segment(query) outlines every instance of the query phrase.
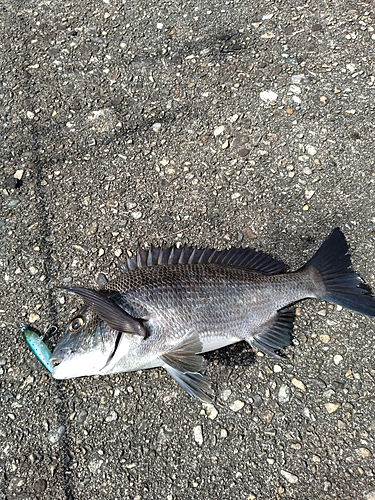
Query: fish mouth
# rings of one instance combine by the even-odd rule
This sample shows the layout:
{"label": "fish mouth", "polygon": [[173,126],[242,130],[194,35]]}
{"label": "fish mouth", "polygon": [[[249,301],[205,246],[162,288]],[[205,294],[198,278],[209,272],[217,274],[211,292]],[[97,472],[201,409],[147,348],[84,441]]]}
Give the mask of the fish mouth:
{"label": "fish mouth", "polygon": [[71,355],[75,352],[70,348],[59,352],[58,353],[52,352],[49,359],[53,367],[57,367],[59,365],[64,361],[71,357]]}
{"label": "fish mouth", "polygon": [[63,360],[63,358],[61,357],[52,357],[51,355],[50,360],[50,361],[54,367],[59,365]]}

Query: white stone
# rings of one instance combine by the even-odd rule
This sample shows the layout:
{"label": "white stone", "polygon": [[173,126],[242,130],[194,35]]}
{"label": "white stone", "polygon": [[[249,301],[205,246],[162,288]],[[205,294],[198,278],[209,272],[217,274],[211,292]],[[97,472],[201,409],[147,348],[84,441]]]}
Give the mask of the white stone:
{"label": "white stone", "polygon": [[244,407],[245,403],[243,401],[237,400],[235,401],[229,405],[229,407],[232,411],[236,412],[240,410]]}
{"label": "white stone", "polygon": [[291,391],[290,387],[286,385],[282,385],[279,390],[278,395],[278,399],[280,403],[284,403],[289,402],[289,401],[291,397]]}
{"label": "white stone", "polygon": [[260,99],[265,102],[272,102],[277,100],[278,96],[278,94],[270,90],[271,91],[262,91],[260,94]]}
{"label": "white stone", "polygon": [[152,127],[153,131],[156,132],[160,131],[162,124],[158,122],[157,122],[153,124]]}
{"label": "white stone", "polygon": [[298,477],[295,475],[285,470],[282,470],[281,468],[280,472],[281,476],[285,478],[289,483],[294,484],[296,484],[298,481]]}
{"label": "white stone", "polygon": [[301,88],[298,86],[294,84],[292,84],[289,88],[290,92],[292,92],[294,94],[301,94],[302,92]]}
{"label": "white stone", "polygon": [[200,447],[203,443],[203,437],[202,426],[200,425],[198,425],[193,428],[194,438],[195,441]]}
{"label": "white stone", "polygon": [[225,127],[222,125],[220,126],[216,128],[215,128],[214,132],[214,136],[216,137],[224,133]]}
{"label": "white stone", "polygon": [[292,75],[291,80],[293,85],[294,84],[300,84],[301,82],[305,77],[305,75],[303,74],[298,74],[296,75]]}
{"label": "white stone", "polygon": [[334,363],[336,366],[340,364],[343,359],[344,358],[340,355],[338,354],[336,355],[335,355],[333,359]]}
{"label": "white stone", "polygon": [[203,403],[202,406],[204,407],[206,414],[209,419],[214,420],[217,416],[218,415],[218,411],[214,405],[212,404],[207,403]]}

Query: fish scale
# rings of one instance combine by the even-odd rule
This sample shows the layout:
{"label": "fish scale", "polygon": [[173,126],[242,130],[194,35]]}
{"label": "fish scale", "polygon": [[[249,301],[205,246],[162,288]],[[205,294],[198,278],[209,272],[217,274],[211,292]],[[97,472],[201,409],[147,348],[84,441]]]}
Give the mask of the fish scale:
{"label": "fish scale", "polygon": [[[194,327],[203,338],[215,334],[231,338],[236,335],[240,337],[254,331],[275,315],[275,311],[306,296],[308,289],[303,273],[298,281],[294,276],[283,275],[277,276],[266,276],[240,268],[223,267],[216,264],[207,265],[163,266],[155,268],[143,268],[134,270],[105,285],[104,290],[119,292],[124,298],[120,305],[126,310],[126,304],[140,317],[151,319],[160,326],[155,335],[165,336],[162,330],[168,330],[170,336],[180,338]],[[214,324],[211,318],[215,318]]]}
{"label": "fish scale", "polygon": [[299,270],[285,273],[285,264],[253,249],[235,248],[225,250],[163,247],[146,250],[139,249],[133,258],[128,258],[124,266],[124,273],[116,279],[107,283],[99,290],[77,287],[64,288],[84,299],[86,305],[68,325],[64,335],[51,355],[51,360],[55,365],[52,376],[63,379],[88,375],[117,373],[161,366],[190,394],[204,401],[212,401],[212,392],[203,353],[243,340],[269,355],[280,358],[279,351],[291,343],[294,315],[292,304],[305,298],[316,298],[329,301],[362,314],[375,316],[375,300],[369,288],[351,268],[350,257],[344,235],[337,227],[330,234],[313,257]]}

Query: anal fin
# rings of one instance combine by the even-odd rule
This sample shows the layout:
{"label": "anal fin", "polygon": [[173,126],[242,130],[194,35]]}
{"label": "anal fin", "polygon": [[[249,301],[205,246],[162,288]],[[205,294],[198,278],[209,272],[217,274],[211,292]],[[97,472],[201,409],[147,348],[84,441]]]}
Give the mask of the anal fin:
{"label": "anal fin", "polygon": [[291,344],[292,338],[291,332],[292,332],[295,315],[294,309],[290,308],[286,308],[279,311],[274,319],[259,333],[258,333],[248,340],[249,343],[263,352],[278,359],[284,359],[276,352]]}
{"label": "anal fin", "polygon": [[201,352],[202,348],[202,344],[197,333],[187,335],[176,345],[161,357],[162,361],[164,362],[163,366],[166,370],[190,395],[208,403],[212,403],[212,397],[213,393],[211,386],[210,377],[199,372],[206,370],[207,366],[203,356],[197,353]]}

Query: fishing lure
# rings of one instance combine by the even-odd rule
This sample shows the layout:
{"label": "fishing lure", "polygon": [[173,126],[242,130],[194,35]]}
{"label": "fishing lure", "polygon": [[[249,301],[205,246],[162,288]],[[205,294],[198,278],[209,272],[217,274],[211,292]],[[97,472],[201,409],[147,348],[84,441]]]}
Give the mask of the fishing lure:
{"label": "fishing lure", "polygon": [[30,349],[41,364],[51,373],[53,368],[53,366],[50,360],[50,356],[51,352],[47,346],[42,339],[40,334],[34,329],[32,329],[22,324],[21,323],[20,328],[24,338],[26,342]]}

